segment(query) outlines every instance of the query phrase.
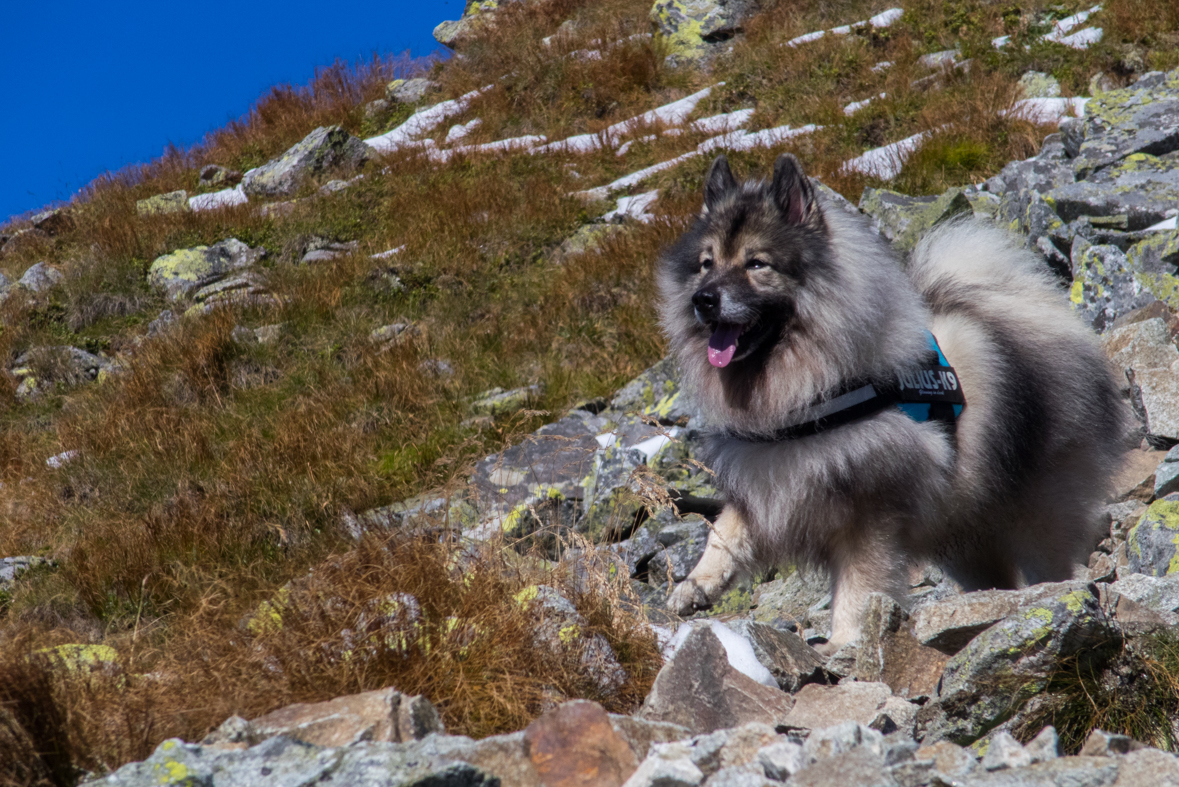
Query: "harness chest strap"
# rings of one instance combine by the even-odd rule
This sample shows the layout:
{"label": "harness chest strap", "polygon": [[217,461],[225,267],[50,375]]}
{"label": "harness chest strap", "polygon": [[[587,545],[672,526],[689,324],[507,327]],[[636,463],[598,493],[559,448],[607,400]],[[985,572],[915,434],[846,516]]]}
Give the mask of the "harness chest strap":
{"label": "harness chest strap", "polygon": [[926,331],[930,350],[920,369],[899,375],[896,380],[885,382],[860,381],[844,385],[838,394],[818,402],[809,409],[810,420],[780,429],[770,434],[752,435],[737,432],[730,435],[752,442],[775,442],[804,437],[860,419],[894,405],[917,422],[934,420],[943,422],[952,430],[966,403],[964,393],[955,371],[949,364],[932,334]]}

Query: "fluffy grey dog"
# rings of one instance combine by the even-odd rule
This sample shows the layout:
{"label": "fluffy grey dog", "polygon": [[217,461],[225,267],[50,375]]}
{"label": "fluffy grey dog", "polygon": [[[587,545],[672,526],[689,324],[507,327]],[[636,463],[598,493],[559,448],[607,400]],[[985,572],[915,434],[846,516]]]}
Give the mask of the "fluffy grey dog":
{"label": "fluffy grey dog", "polygon": [[[689,389],[712,426],[706,457],[728,499],[700,562],[667,602],[680,615],[711,605],[740,574],[790,562],[824,568],[832,577],[833,620],[828,652],[857,637],[868,593],[885,592],[904,604],[910,564],[934,561],[967,591],[1069,579],[1098,541],[1099,508],[1122,452],[1124,408],[1108,365],[1094,338],[1072,313],[1043,261],[1000,229],[975,221],[950,221],[926,235],[903,270],[891,248],[861,219],[820,201],[794,156],[782,155],[770,181],[736,182],[723,155],[713,162],[706,178],[703,210],[693,226],[660,259],[661,320]],[[830,414],[847,392],[895,390],[897,380],[918,380],[930,364],[931,332],[954,371],[941,374],[966,395],[958,418],[917,420],[892,402],[843,422]]]}

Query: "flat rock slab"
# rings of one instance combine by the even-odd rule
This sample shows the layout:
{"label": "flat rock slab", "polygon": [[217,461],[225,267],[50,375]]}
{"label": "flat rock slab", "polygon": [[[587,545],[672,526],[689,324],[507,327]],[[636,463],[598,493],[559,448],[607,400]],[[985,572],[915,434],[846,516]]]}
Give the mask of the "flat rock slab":
{"label": "flat rock slab", "polygon": [[782,724],[791,711],[795,700],[779,689],[760,684],[731,666],[724,647],[709,627],[694,628],[672,658],[660,671],[648,696],[638,714],[641,718],[678,724],[698,734],[735,727],[750,722],[760,722],[774,726]]}
{"label": "flat rock slab", "polygon": [[832,686],[813,684],[804,686],[795,696],[795,705],[785,720],[785,726],[798,729],[824,729],[847,721],[857,722],[866,726],[871,724],[892,694],[891,688],[884,683],[851,681]]}
{"label": "flat rock slab", "polygon": [[580,482],[593,471],[595,453],[600,447],[595,437],[608,426],[606,420],[583,411],[576,412],[542,428],[519,444],[482,460],[476,466],[471,481],[479,496],[477,506],[481,513],[505,516],[516,506],[534,497],[537,493],[552,490],[567,496],[580,496]]}
{"label": "flat rock slab", "polygon": [[1046,583],[1017,590],[997,590],[966,593],[923,605],[914,613],[914,635],[920,644],[954,655],[969,643],[974,637],[1015,612],[1038,601],[1074,591],[1087,592],[1087,584],[1083,582],[1066,582],[1062,583]]}
{"label": "flat rock slab", "polygon": [[1179,70],[1167,74],[1157,73],[1149,74],[1126,88],[1100,93],[1087,103],[1082,120],[1083,140],[1073,166],[1078,178],[1084,178],[1094,171],[1107,167],[1133,154],[1163,155],[1179,148]]}
{"label": "flat rock slab", "polygon": [[1167,211],[1174,208],[1179,199],[1179,162],[1136,152],[1120,162],[1094,174],[1090,179],[1058,187],[1044,195],[1045,200],[1056,212],[1064,223],[1068,223],[1080,217],[1125,217],[1122,229],[1131,231],[1142,230],[1165,219]]}
{"label": "flat rock slab", "polygon": [[344,746],[363,741],[394,742],[420,739],[430,733],[443,731],[442,722],[433,706],[421,696],[404,696],[394,689],[388,688],[337,698],[326,702],[307,704],[294,704],[269,713],[250,722],[252,736],[259,740],[281,734],[315,745],[331,747]]}

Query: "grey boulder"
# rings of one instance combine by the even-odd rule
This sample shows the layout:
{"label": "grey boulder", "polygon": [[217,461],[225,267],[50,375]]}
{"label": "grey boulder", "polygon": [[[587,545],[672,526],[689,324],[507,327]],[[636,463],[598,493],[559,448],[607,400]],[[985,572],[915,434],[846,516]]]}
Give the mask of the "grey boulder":
{"label": "grey boulder", "polygon": [[316,129],[278,158],[246,173],[242,185],[244,192],[251,197],[289,196],[295,194],[303,178],[331,170],[351,170],[357,168],[367,161],[372,153],[364,142],[352,136],[339,126],[327,126]]}

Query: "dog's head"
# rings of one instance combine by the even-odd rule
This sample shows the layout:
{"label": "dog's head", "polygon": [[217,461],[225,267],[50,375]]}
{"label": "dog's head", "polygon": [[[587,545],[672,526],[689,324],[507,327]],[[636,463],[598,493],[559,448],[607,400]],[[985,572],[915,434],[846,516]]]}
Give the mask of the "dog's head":
{"label": "dog's head", "polygon": [[682,356],[688,343],[696,345],[712,366],[721,369],[764,362],[775,346],[803,328],[799,302],[815,278],[833,275],[828,255],[828,229],[813,188],[794,156],[785,153],[776,161],[772,181],[737,182],[723,154],[713,162],[706,177],[703,209],[694,226],[664,255],[660,273],[664,322]]}

